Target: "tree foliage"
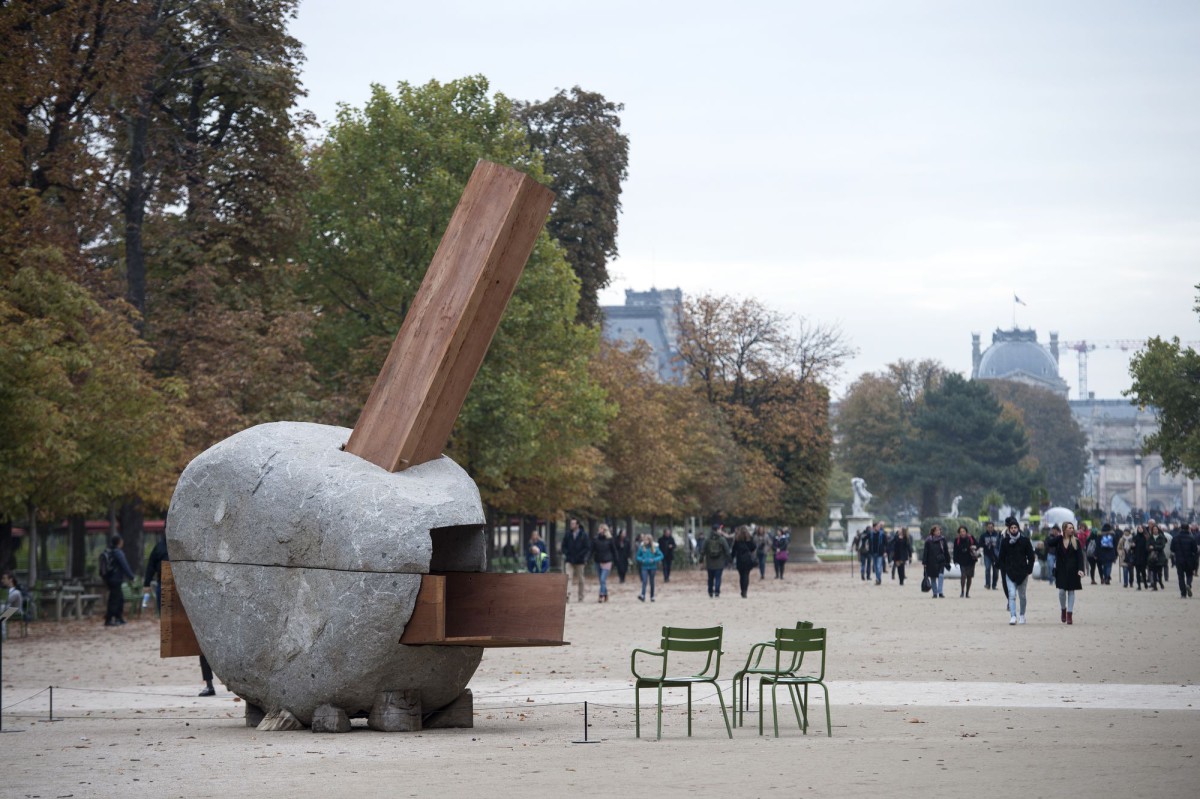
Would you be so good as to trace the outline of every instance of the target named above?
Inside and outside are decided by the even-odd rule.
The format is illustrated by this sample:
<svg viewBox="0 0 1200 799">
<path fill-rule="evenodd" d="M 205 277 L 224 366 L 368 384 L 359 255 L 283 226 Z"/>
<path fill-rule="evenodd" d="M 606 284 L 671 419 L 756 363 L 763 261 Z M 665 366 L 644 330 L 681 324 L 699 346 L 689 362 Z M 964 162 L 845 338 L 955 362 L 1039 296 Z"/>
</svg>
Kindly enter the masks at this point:
<svg viewBox="0 0 1200 799">
<path fill-rule="evenodd" d="M 1144 452 L 1160 452 L 1166 471 L 1193 476 L 1200 475 L 1200 353 L 1191 347 L 1183 348 L 1178 337 L 1168 340 L 1154 336 L 1131 360 L 1130 369 L 1133 385 L 1124 393 L 1141 407 L 1156 408 L 1159 425 L 1158 430 L 1144 441 Z M 1200 295 L 1195 309 L 1200 314 Z"/>
<path fill-rule="evenodd" d="M 742 300 L 708 295 L 686 300 L 680 315 L 680 355 L 687 372 L 687 384 L 718 410 L 737 447 L 723 456 L 735 464 L 736 490 L 725 507 L 703 509 L 710 512 L 723 511 L 737 516 L 812 525 L 823 516 L 831 449 L 828 421 L 828 391 L 818 382 L 834 373 L 849 350 L 838 330 L 804 323 L 799 338 L 791 331 L 789 319 L 752 299 Z"/>
<path fill-rule="evenodd" d="M 487 80 L 479 76 L 442 84 L 434 81 L 419 87 L 401 83 L 394 94 L 377 85 L 363 109 L 342 108 L 337 121 L 310 157 L 316 184 L 308 198 L 310 232 L 303 247 L 303 291 L 319 314 L 310 354 L 322 380 L 339 400 L 334 417 L 345 424 L 353 423 L 409 307 L 478 158 L 516 167 L 538 179 L 545 179 L 505 96 L 490 96 Z M 588 373 L 589 358 L 598 345 L 599 331 L 575 322 L 579 286 L 556 243 L 541 234 L 457 422 L 447 451 L 471 473 L 487 502 L 499 508 L 546 511 L 587 503 L 593 494 L 600 460 L 596 447 L 611 413 L 601 388 Z"/>
<path fill-rule="evenodd" d="M 1026 497 L 1037 477 L 1021 464 L 1028 451 L 1028 440 L 1019 419 L 1005 416 L 1004 410 L 985 384 L 968 380 L 955 373 L 949 373 L 935 389 L 923 392 L 923 400 L 913 419 L 914 437 L 905 449 L 902 459 L 888 466 L 893 480 L 919 499 L 919 509 L 923 518 L 938 515 L 941 505 L 948 505 L 953 495 L 963 494 L 965 508 L 977 507 L 981 497 L 989 488 L 996 487 L 1007 497 Z"/>
<path fill-rule="evenodd" d="M 1087 436 L 1072 414 L 1066 398 L 1053 392 L 1013 381 L 990 380 L 984 382 L 1001 403 L 1011 407 L 1027 432 L 1029 444 L 1029 458 L 1028 467 L 1040 471 L 1052 503 L 1071 507 L 1079 497 L 1087 464 Z M 1021 502 L 1023 497 L 1012 497 L 1013 502 Z"/>
<path fill-rule="evenodd" d="M 549 184 L 557 195 L 546 230 L 563 247 L 568 261 L 580 282 L 579 320 L 591 324 L 601 322 L 597 293 L 609 284 L 607 262 L 618 254 L 616 241 L 622 184 L 627 174 L 629 140 L 620 130 L 619 113 L 624 106 L 608 101 L 599 93 L 585 91 L 576 85 L 569 93 L 563 89 L 546 101 L 514 104 L 513 111 L 525 128 L 528 142 L 541 156 Z"/>
</svg>

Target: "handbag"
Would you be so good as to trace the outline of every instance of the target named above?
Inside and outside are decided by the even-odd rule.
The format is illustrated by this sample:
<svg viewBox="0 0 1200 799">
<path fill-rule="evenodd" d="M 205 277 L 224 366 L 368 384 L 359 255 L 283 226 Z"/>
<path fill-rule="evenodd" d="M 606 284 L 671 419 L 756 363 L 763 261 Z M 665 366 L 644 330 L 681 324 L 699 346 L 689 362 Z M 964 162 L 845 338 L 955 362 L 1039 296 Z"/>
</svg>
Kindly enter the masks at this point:
<svg viewBox="0 0 1200 799">
<path fill-rule="evenodd" d="M 928 576 L 924 576 L 921 583 L 921 591 L 925 593 L 930 592 L 932 587 L 930 578 Z"/>
<path fill-rule="evenodd" d="M 776 551 L 775 556 L 775 560 L 781 562 L 786 562 L 788 559 L 788 551 L 785 549 L 781 549 Z"/>
</svg>

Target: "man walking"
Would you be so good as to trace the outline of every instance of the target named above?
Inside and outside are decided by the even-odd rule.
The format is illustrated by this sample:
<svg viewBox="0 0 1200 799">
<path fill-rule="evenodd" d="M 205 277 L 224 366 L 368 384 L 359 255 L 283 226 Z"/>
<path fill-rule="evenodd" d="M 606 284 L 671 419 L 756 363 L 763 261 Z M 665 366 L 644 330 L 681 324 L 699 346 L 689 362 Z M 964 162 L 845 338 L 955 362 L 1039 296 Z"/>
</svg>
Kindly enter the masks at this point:
<svg viewBox="0 0 1200 799">
<path fill-rule="evenodd" d="M 589 536 L 581 527 L 577 519 L 572 517 L 569 522 L 569 528 L 564 537 L 561 549 L 567 568 L 569 580 L 575 584 L 577 592 L 577 601 L 582 602 L 584 598 L 584 571 L 592 549 L 592 544 Z M 570 591 L 570 584 L 568 584 L 568 600 Z"/>
<path fill-rule="evenodd" d="M 663 556 L 661 563 L 664 583 L 669 583 L 674 556 L 677 546 L 674 536 L 669 527 L 664 529 L 663 533 L 658 542 L 659 549 Z"/>
<path fill-rule="evenodd" d="M 887 538 L 881 521 L 876 521 L 872 527 L 868 537 L 869 552 L 873 567 L 876 585 L 880 585 L 884 559 L 887 548 Z"/>
<path fill-rule="evenodd" d="M 1171 542 L 1170 546 L 1176 569 L 1181 596 L 1187 598 L 1192 596 L 1192 586 L 1193 576 L 1200 561 L 1200 545 L 1197 541 L 1196 535 L 1200 530 L 1196 524 L 1192 524 L 1190 530 L 1185 526 L 1181 526 Z"/>
<path fill-rule="evenodd" d="M 1010 625 L 1026 624 L 1026 590 L 1029 576 L 1032 572 L 1036 557 L 1030 540 L 1021 535 L 1020 526 L 1015 517 L 1006 518 L 1006 533 L 1001 540 L 998 559 L 1004 576 L 1010 614 Z"/>
</svg>

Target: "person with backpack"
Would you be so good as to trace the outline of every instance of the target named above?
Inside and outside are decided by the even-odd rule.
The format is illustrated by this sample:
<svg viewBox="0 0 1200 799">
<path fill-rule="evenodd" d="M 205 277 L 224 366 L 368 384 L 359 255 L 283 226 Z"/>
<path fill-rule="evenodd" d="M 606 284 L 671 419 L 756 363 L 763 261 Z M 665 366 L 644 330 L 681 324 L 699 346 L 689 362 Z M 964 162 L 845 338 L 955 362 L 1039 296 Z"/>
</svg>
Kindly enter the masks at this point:
<svg viewBox="0 0 1200 799">
<path fill-rule="evenodd" d="M 1111 585 L 1112 566 L 1118 557 L 1117 546 L 1118 539 L 1109 523 L 1105 523 L 1102 527 L 1097 543 L 1096 551 L 1102 585 Z"/>
<path fill-rule="evenodd" d="M 739 575 L 739 583 L 741 598 L 747 598 L 750 574 L 755 564 L 755 547 L 748 526 L 742 525 L 737 528 L 731 552 Z"/>
<path fill-rule="evenodd" d="M 723 570 L 729 560 L 731 552 L 729 545 L 720 531 L 720 525 L 714 525 L 703 547 L 703 554 L 708 577 L 708 595 L 712 598 L 719 598 Z"/>
<path fill-rule="evenodd" d="M 124 581 L 136 579 L 123 552 L 123 538 L 115 533 L 110 540 L 110 547 L 101 553 L 99 560 L 99 573 L 109 590 L 105 622 L 105 626 L 118 626 L 125 625 L 123 585 Z"/>
<path fill-rule="evenodd" d="M 853 546 L 859 557 L 860 571 L 860 580 L 865 581 L 869 580 L 870 533 L 873 528 L 869 526 L 857 533 L 853 541 Z"/>
</svg>

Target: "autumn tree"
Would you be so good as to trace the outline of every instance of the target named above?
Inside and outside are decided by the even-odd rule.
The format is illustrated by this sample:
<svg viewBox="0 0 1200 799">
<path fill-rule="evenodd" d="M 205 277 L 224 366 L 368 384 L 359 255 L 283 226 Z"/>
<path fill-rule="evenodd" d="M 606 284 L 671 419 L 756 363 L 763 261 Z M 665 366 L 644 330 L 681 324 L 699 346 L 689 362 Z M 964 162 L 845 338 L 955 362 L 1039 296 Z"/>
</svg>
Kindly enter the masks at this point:
<svg viewBox="0 0 1200 799">
<path fill-rule="evenodd" d="M 1052 502 L 1070 507 L 1079 497 L 1087 464 L 1087 436 L 1072 414 L 1066 398 L 1053 392 L 1013 381 L 989 380 L 984 381 L 996 398 L 1015 411 L 1028 435 L 1030 466 L 1039 470 L 1043 474 L 1044 485 Z"/>
<path fill-rule="evenodd" d="M 541 156 L 549 184 L 557 195 L 547 226 L 550 236 L 559 242 L 580 283 L 579 320 L 591 324 L 601 322 L 597 293 L 609 284 L 607 262 L 617 256 L 616 242 L 622 183 L 627 174 L 629 140 L 620 130 L 619 114 L 624 106 L 607 101 L 601 94 L 584 90 L 577 86 L 569 92 L 562 90 L 543 102 L 515 103 L 513 113 L 524 126 L 528 142 Z"/>
<path fill-rule="evenodd" d="M 334 418 L 352 425 L 411 303 L 477 160 L 483 158 L 517 168 L 540 180 L 546 180 L 506 97 L 490 95 L 486 79 L 474 77 L 445 83 L 399 84 L 394 94 L 377 85 L 362 109 L 342 107 L 337 121 L 310 155 L 316 185 L 308 196 L 309 234 L 303 245 L 303 290 L 319 316 L 310 355 L 331 395 L 339 398 Z M 599 331 L 575 322 L 579 285 L 558 246 L 543 232 L 538 240 L 456 424 L 447 452 L 470 472 L 488 505 L 514 511 L 545 511 L 590 503 L 601 459 L 595 445 L 602 440 L 610 412 L 602 390 L 588 373 L 589 358 L 598 345 Z"/>
<path fill-rule="evenodd" d="M 688 385 L 718 410 L 738 448 L 724 455 L 734 461 L 740 481 L 737 497 L 725 510 L 735 515 L 810 525 L 822 518 L 830 461 L 831 442 L 828 424 L 828 393 L 820 382 L 830 377 L 850 350 L 836 328 L 808 325 L 801 328 L 803 335 L 797 338 L 788 318 L 751 299 L 744 300 L 708 295 L 686 300 L 680 314 L 680 356 L 686 368 Z"/>
</svg>

